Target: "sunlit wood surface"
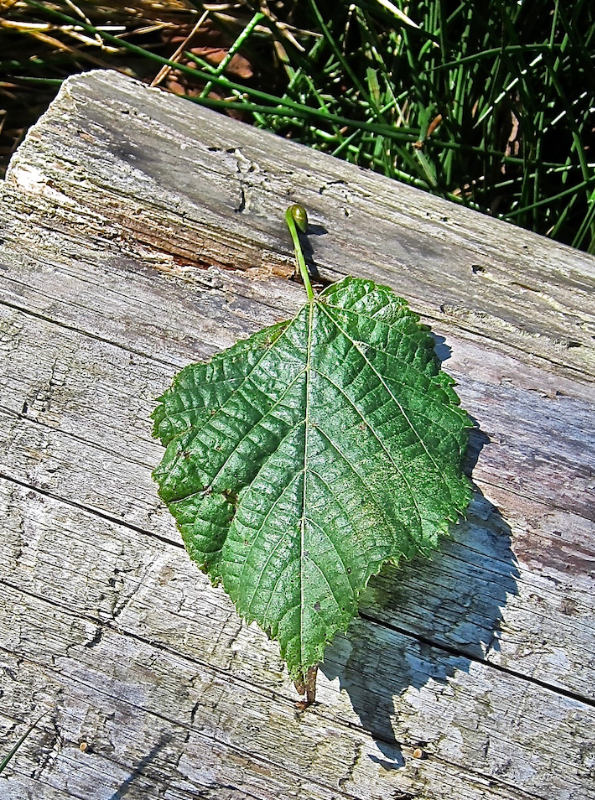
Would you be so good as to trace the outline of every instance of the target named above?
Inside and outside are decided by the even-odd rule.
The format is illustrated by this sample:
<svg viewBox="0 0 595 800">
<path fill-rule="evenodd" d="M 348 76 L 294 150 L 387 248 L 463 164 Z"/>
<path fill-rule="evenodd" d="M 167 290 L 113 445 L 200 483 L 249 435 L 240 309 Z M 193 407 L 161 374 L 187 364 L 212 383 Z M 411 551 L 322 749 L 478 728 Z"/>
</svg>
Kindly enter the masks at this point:
<svg viewBox="0 0 595 800">
<path fill-rule="evenodd" d="M 0 760 L 32 721 L 47 713 L 0 778 L 1 800 L 138 800 L 239 799 L 589 800 L 595 792 L 595 258 L 242 124 L 110 71 L 71 78 L 12 160 L 0 201 Z M 432 560 L 386 571 L 371 581 L 357 621 L 326 652 L 315 706 L 301 714 L 275 642 L 240 621 L 229 599 L 190 563 L 150 475 L 163 450 L 151 436 L 150 412 L 177 370 L 293 313 L 304 301 L 282 215 L 291 202 L 301 202 L 310 211 L 310 257 L 323 284 L 349 273 L 391 285 L 431 325 L 445 369 L 456 378 L 463 404 L 475 421 L 467 468 L 478 488 L 469 512 Z"/>
</svg>

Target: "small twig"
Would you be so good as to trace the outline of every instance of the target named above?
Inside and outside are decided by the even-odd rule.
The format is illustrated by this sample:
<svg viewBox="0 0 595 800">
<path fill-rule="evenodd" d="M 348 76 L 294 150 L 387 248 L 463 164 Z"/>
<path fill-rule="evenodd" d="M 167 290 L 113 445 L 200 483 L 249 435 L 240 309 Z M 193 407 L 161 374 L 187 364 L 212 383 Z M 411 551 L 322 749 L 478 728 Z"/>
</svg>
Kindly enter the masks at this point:
<svg viewBox="0 0 595 800">
<path fill-rule="evenodd" d="M 298 693 L 304 695 L 305 693 L 305 699 L 296 702 L 295 705 L 298 710 L 303 712 L 304 711 L 315 702 L 316 694 L 316 684 L 318 665 L 309 668 L 306 674 L 302 680 L 295 681 L 294 685 Z"/>
<path fill-rule="evenodd" d="M 206 10 L 195 25 L 190 33 L 177 49 L 170 59 L 170 61 L 177 62 L 183 52 L 190 41 L 202 25 L 211 11 Z M 165 77 L 170 73 L 173 68 L 171 65 L 166 65 L 160 70 L 153 80 L 150 85 L 152 87 L 158 86 Z"/>
<path fill-rule="evenodd" d="M 86 24 L 91 25 L 91 21 L 77 5 L 71 0 L 65 0 L 66 4 L 83 20 Z M 95 35 L 95 39 L 98 45 L 103 49 L 104 45 L 103 41 L 97 32 Z"/>
</svg>

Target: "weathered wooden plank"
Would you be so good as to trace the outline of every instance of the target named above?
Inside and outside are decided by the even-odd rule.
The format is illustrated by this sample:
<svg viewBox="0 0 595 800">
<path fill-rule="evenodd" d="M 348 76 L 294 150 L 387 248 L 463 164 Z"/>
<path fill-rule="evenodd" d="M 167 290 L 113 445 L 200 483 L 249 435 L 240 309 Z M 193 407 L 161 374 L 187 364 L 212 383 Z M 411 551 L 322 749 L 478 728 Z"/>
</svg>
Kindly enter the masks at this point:
<svg viewBox="0 0 595 800">
<path fill-rule="evenodd" d="M 303 301 L 303 287 L 272 275 L 248 280 L 245 272 L 177 265 L 172 257 L 119 240 L 119 226 L 85 210 L 56 206 L 41 195 L 27 196 L 0 183 L 4 236 L 3 241 L 11 267 L 4 266 L 3 301 L 142 353 L 175 365 L 205 357 L 262 326 L 292 315 Z M 563 393 L 591 400 L 591 387 L 559 376 L 550 362 L 497 341 L 474 336 L 457 326 L 457 321 L 442 315 L 434 326 L 442 335 L 454 335 L 460 344 L 468 341 L 491 356 L 478 359 L 454 349 L 452 359 L 459 359 L 461 374 L 488 370 L 494 380 L 545 392 L 553 397 Z M 423 303 L 413 302 L 425 321 L 432 323 L 432 316 L 423 316 Z M 522 355 L 523 369 L 519 371 L 518 360 Z M 38 262 L 32 270 L 31 258 Z M 99 294 L 93 284 L 103 288 Z"/>
<path fill-rule="evenodd" d="M 191 717 L 201 733 L 250 757 L 265 759 L 273 768 L 308 777 L 331 790 L 335 785 L 355 797 L 384 797 L 389 787 L 415 791 L 426 772 L 430 798 L 456 787 L 460 770 L 470 766 L 480 782 L 491 784 L 494 795 L 557 798 L 586 790 L 585 799 L 595 794 L 581 779 L 586 772 L 575 743 L 589 741 L 595 720 L 595 709 L 504 674 L 491 674 L 490 668 L 430 649 L 382 626 L 359 623 L 358 640 L 375 659 L 366 658 L 348 671 L 353 648 L 348 638 L 336 646 L 329 666 L 348 681 L 356 674 L 362 682 L 351 694 L 361 693 L 362 709 L 373 696 L 378 704 L 382 697 L 399 741 L 409 755 L 410 769 L 392 772 L 376 768 L 379 758 L 387 762 L 387 751 L 397 759 L 392 767 L 401 765 L 395 745 L 376 739 L 349 724 L 353 715 L 334 682 L 322 686 L 324 700 L 315 722 L 295 713 L 285 685 L 272 703 L 269 689 L 244 670 L 234 677 L 227 668 L 205 666 L 203 649 L 184 648 L 184 653 L 148 642 L 140 633 L 126 635 L 126 611 L 119 612 L 115 631 L 111 623 L 98 627 L 98 621 L 83 615 L 74 595 L 74 607 L 64 611 L 52 599 L 50 615 L 44 608 L 46 601 L 5 586 L 5 608 L 12 621 L 2 646 L 26 659 L 28 671 L 33 663 L 58 676 L 63 693 L 68 693 L 71 681 L 93 688 L 92 693 L 119 700 L 183 726 Z M 167 556 L 154 559 L 149 569 L 167 581 L 173 581 L 185 562 L 176 551 L 177 563 Z M 421 742 L 427 757 L 420 771 L 411 765 L 411 750 Z M 441 772 L 442 790 L 434 795 L 432 785 Z M 268 678 L 266 661 L 260 665 L 260 674 Z M 514 718 L 507 717 L 513 701 Z M 35 688 L 37 681 L 29 677 L 28 684 Z M 162 611 L 152 602 L 154 615 Z M 194 615 L 206 613 L 198 605 Z M 53 518 L 59 526 L 61 511 Z M 481 685 L 483 698 L 476 691 Z"/>
<path fill-rule="evenodd" d="M 453 353 L 444 366 L 459 383 L 463 405 L 480 424 L 491 445 L 485 448 L 475 469 L 474 480 L 510 488 L 593 518 L 592 488 L 595 471 L 595 441 L 590 388 L 534 367 L 520 365 L 509 355 L 491 353 L 489 341 L 462 338 L 460 332 L 443 331 L 448 337 L 444 349 Z M 77 316 L 64 317 L 59 309 L 58 322 L 79 327 L 87 333 L 118 342 L 126 332 L 136 353 L 147 353 L 146 338 L 153 342 L 149 355 L 166 361 L 177 348 L 178 356 L 172 359 L 172 367 L 181 363 L 180 352 L 188 352 L 188 360 L 200 360 L 218 349 L 209 344 L 214 325 L 218 325 L 217 343 L 225 346 L 261 326 L 284 317 L 283 313 L 273 316 L 266 302 L 266 285 L 257 283 L 254 298 L 238 298 L 226 284 L 221 290 L 205 290 L 199 298 L 185 287 L 157 277 L 132 282 L 128 291 L 130 306 L 118 313 L 130 274 L 121 271 L 110 298 L 109 277 L 103 278 L 110 253 L 85 251 L 85 262 L 77 264 L 78 277 L 73 281 L 72 269 L 46 250 L 42 262 L 30 251 L 21 253 L 10 273 L 21 271 L 18 287 L 29 287 L 37 281 L 41 298 L 43 285 L 50 295 L 41 311 L 29 293 L 17 298 L 14 280 L 0 287 L 0 302 L 21 305 L 37 314 L 54 314 L 52 298 L 63 292 L 63 303 L 74 309 Z M 166 386 L 174 369 L 162 373 L 163 381 L 157 388 L 147 387 L 155 398 Z M 164 322 L 159 323 L 153 310 L 162 304 L 165 290 L 168 294 Z M 54 237 L 53 247 L 62 254 L 67 247 L 67 239 Z M 114 376 L 122 387 L 132 383 L 125 378 Z M 83 321 L 82 310 L 98 309 Z M 551 436 L 557 437 L 558 447 L 551 448 Z M 295 298 L 294 311 L 302 298 Z M 139 432 L 138 419 L 132 430 Z M 17 336 L 7 330 L 6 338 Z M 126 365 L 122 374 L 131 373 Z M 131 358 L 125 354 L 118 362 Z M 21 323 L 6 321 L 7 326 Z"/>
<path fill-rule="evenodd" d="M 149 438 L 149 414 L 154 398 L 169 380 L 169 369 L 156 361 L 135 356 L 133 373 L 130 369 L 130 353 L 120 349 L 11 310 L 5 325 L 19 331 L 12 340 L 12 349 L 0 372 L 8 399 L 15 413 L 96 444 L 148 468 L 158 457 L 159 448 Z M 573 406 L 559 422 L 565 429 L 566 440 L 557 450 L 563 466 L 554 465 L 558 480 L 556 488 L 562 486 L 561 473 L 564 464 L 571 464 L 584 456 L 584 428 L 574 447 L 567 446 L 574 441 L 569 433 L 577 417 Z M 427 629 L 455 624 L 452 615 L 440 623 L 434 618 L 435 608 L 429 606 L 427 613 Z M 70 465 L 56 465 L 55 459 L 50 468 L 57 476 L 74 472 Z M 515 473 L 518 467 L 500 458 L 500 468 Z M 75 501 L 77 493 L 68 493 L 62 479 L 58 491 Z M 564 597 L 572 589 L 567 579 L 559 584 Z M 464 592 L 465 600 L 476 595 L 476 587 L 469 586 Z M 462 630 L 469 624 L 468 616 L 464 614 L 458 618 Z M 114 485 L 107 496 L 118 498 L 119 485 Z M 558 512 L 551 508 L 540 511 L 549 519 Z M 93 468 L 84 480 L 88 486 L 93 484 Z M 462 563 L 470 565 L 472 554 L 462 555 Z M 483 553 L 485 571 L 488 560 L 494 553 Z M 557 527 L 569 527 L 569 521 L 560 519 Z M 488 504 L 480 513 L 487 517 L 491 511 Z M 10 471 L 14 465 L 5 460 L 4 469 Z M 151 527 L 149 517 L 137 522 Z M 574 634 L 566 625 L 570 641 L 574 641 Z M 509 498 L 505 506 L 510 514 L 512 506 Z M 168 523 L 160 534 L 169 535 Z M 569 621 L 557 616 L 555 624 Z M 26 480 L 26 473 L 16 473 L 21 480 Z M 538 407 L 536 418 L 542 418 L 544 414 Z M 541 431 L 537 431 L 533 439 L 541 440 Z M 547 405 L 547 399 L 537 398 L 538 402 Z M 113 474 L 122 475 L 124 467 Z M 581 543 L 575 540 L 572 544 L 577 548 Z M 571 608 L 570 597 L 565 607 Z M 460 614 L 462 599 L 457 605 Z M 532 504 L 532 516 L 537 513 Z M 435 597 L 431 591 L 426 598 Z M 466 529 L 464 538 L 471 535 Z M 563 502 L 559 495 L 555 502 Z M 440 596 L 432 601 L 438 604 Z M 105 477 L 101 482 L 105 490 Z M 115 514 L 113 506 L 108 512 Z M 513 572 L 509 564 L 508 575 Z M 513 504 L 520 502 L 514 497 Z"/>
<path fill-rule="evenodd" d="M 511 575 L 507 538 L 484 519 L 490 506 L 479 498 L 473 504 L 468 522 L 456 529 L 454 542 L 447 542 L 431 563 L 424 563 L 397 573 L 393 570 L 373 582 L 365 609 L 368 614 L 465 652 L 482 657 L 481 642 L 486 646 L 491 642 L 494 625 L 509 594 L 511 603 L 505 610 L 504 631 L 499 643 L 500 653 L 490 651 L 487 658 L 502 658 L 502 649 L 508 659 L 528 654 L 534 660 L 537 651 L 545 663 L 539 674 L 543 681 L 552 677 L 545 664 L 557 662 L 555 656 L 564 650 L 563 671 L 555 677 L 567 688 L 592 697 L 587 663 L 582 648 L 588 641 L 590 617 L 590 587 L 587 576 L 576 586 L 567 585 L 561 574 L 566 566 L 562 561 L 550 579 L 544 581 L 532 562 L 528 566 L 521 561 L 518 582 Z M 65 568 L 64 554 L 70 548 L 74 563 L 91 563 L 94 550 L 79 554 L 74 528 L 63 541 L 51 525 L 48 531 L 35 516 L 36 538 L 29 548 L 26 535 L 18 530 L 13 541 L 7 539 L 5 580 L 18 575 L 19 586 L 38 593 L 36 586 L 30 584 L 29 560 L 22 564 L 14 556 L 28 546 L 29 558 L 47 560 L 53 548 L 61 555 L 54 557 L 59 569 Z M 105 587 L 120 583 L 118 565 L 103 557 L 99 570 L 102 598 L 107 603 L 113 592 Z M 164 542 L 151 540 L 143 546 L 142 531 L 132 530 L 128 534 L 140 549 L 139 558 L 147 547 L 165 551 Z M 567 538 L 567 548 L 574 554 L 578 549 L 581 518 L 566 517 L 577 539 Z M 178 537 L 153 519 L 147 521 L 149 534 L 173 534 L 175 546 L 180 547 Z M 4 509 L 5 518 L 26 519 L 30 510 L 12 508 L 10 502 Z M 169 588 L 163 597 L 161 584 L 146 588 L 148 598 L 153 591 L 161 606 L 167 605 Z M 543 548 L 551 548 L 551 537 L 542 539 L 536 526 L 530 533 L 533 542 L 541 542 Z M 49 595 L 57 598 L 62 590 L 59 573 Z M 549 647 L 533 648 L 533 638 L 552 642 Z M 534 523 L 538 518 L 539 508 L 527 503 Z M 191 607 L 193 594 L 191 584 L 184 589 Z M 80 596 L 89 576 L 81 576 L 82 586 L 75 589 Z M 212 633 L 209 623 L 202 635 L 206 643 Z M 546 510 L 544 527 L 551 523 L 551 513 Z M 518 528 L 518 535 L 529 538 L 528 532 Z M 583 541 L 588 542 L 588 529 L 583 532 Z M 121 603 L 115 600 L 105 613 Z M 75 590 L 69 577 L 68 590 Z M 213 595 L 213 603 L 218 604 L 218 595 Z M 534 675 L 534 663 L 527 675 Z M 512 598 L 519 591 L 518 603 Z M 189 576 L 198 577 L 192 568 Z"/>
<path fill-rule="evenodd" d="M 139 534 L 25 488 L 5 483 L 2 488 L 7 506 L 3 514 L 14 537 L 5 553 L 6 561 L 0 579 L 8 583 L 14 581 L 28 593 L 21 599 L 21 618 L 13 610 L 11 627 L 54 664 L 47 638 L 60 607 L 81 624 L 83 632 L 74 641 L 84 652 L 72 657 L 77 670 L 87 650 L 93 650 L 88 663 L 99 661 L 113 668 L 109 652 L 121 655 L 130 644 L 103 643 L 103 636 L 122 634 L 150 643 L 160 651 L 179 655 L 221 681 L 240 680 L 242 693 L 268 693 L 273 688 L 291 706 L 291 687 L 283 672 L 276 648 L 257 629 L 242 626 L 222 590 L 213 590 L 180 550 L 155 539 L 140 538 Z M 479 774 L 495 779 L 494 763 L 481 761 L 487 732 L 498 740 L 495 752 L 517 755 L 509 770 L 520 770 L 522 764 L 533 763 L 535 772 L 546 779 L 541 796 L 553 797 L 548 767 L 535 761 L 539 750 L 536 738 L 544 716 L 550 725 L 553 702 L 571 709 L 569 720 L 575 720 L 578 710 L 591 715 L 594 710 L 508 675 L 502 676 L 465 659 L 454 657 L 373 623 L 362 621 L 332 648 L 323 670 L 332 683 L 320 686 L 321 718 L 357 725 L 357 720 L 344 696 L 332 682 L 339 676 L 366 728 L 379 735 L 381 748 L 396 735 L 399 743 L 412 748 L 417 744 L 404 721 L 422 726 L 408 696 L 429 687 L 442 698 L 454 689 L 449 677 L 463 671 L 475 676 L 460 698 L 456 693 L 449 698 L 449 714 L 458 721 L 445 723 L 443 705 L 436 706 L 434 718 L 424 704 L 425 726 L 422 740 L 427 753 L 442 759 L 455 742 L 466 742 L 459 766 L 472 762 Z M 536 727 L 527 745 L 527 729 L 502 714 L 506 697 L 513 707 L 523 702 L 523 724 Z M 2 646 L 33 661 L 40 656 L 10 641 Z M 27 616 L 46 631 L 42 643 L 34 631 L 24 635 Z M 71 656 L 71 633 L 56 633 L 54 639 Z M 569 764 L 569 774 L 560 772 L 561 786 L 569 787 L 580 762 Z M 555 746 L 546 735 L 547 747 L 556 746 L 569 761 L 570 742 L 565 746 L 558 731 Z M 129 674 L 127 685 L 144 686 L 144 681 Z M 414 607 L 420 596 L 420 586 L 416 586 L 409 606 Z M 84 682 L 102 687 L 96 675 Z M 80 571 L 80 564 L 93 563 L 93 569 Z M 477 696 L 477 668 L 483 671 Z M 101 644 L 105 649 L 100 659 L 95 649 Z M 581 735 L 572 727 L 568 736 Z M 205 689 L 200 695 L 209 706 Z M 44 610 L 43 597 L 52 607 Z"/>
<path fill-rule="evenodd" d="M 13 162 L 9 185 L 0 187 L 2 226 L 0 300 L 0 453 L 8 536 L 2 541 L 0 609 L 6 616 L 2 688 L 14 719 L 31 718 L 31 707 L 52 708 L 43 741 L 33 738 L 7 783 L 14 797 L 104 797 L 119 791 L 138 797 L 362 797 L 577 798 L 593 797 L 593 481 L 595 453 L 593 419 L 593 259 L 211 114 L 123 79 L 97 74 L 71 81 Z M 157 501 L 149 474 L 161 451 L 149 436 L 148 411 L 175 369 L 293 312 L 303 300 L 302 287 L 286 279 L 293 267 L 281 216 L 290 196 L 312 208 L 314 256 L 327 280 L 348 271 L 389 282 L 432 322 L 464 401 L 488 438 L 473 473 L 483 493 L 433 562 L 383 574 L 371 583 L 360 620 L 329 651 L 320 681 L 320 705 L 303 717 L 294 716 L 292 691 L 273 643 L 240 623 L 224 593 L 212 589 L 185 556 L 171 521 Z M 86 722 L 93 748 L 83 755 L 77 745 Z M 425 760 L 410 758 L 416 744 L 424 747 Z"/>
<path fill-rule="evenodd" d="M 510 536 L 489 503 L 478 498 L 471 511 L 468 521 L 454 530 L 455 542 L 446 544 L 431 563 L 417 565 L 397 576 L 393 572 L 373 582 L 367 605 L 367 614 L 479 658 L 492 643 L 486 657 L 530 677 L 537 672 L 542 680 L 592 698 L 592 644 L 593 639 L 591 562 L 593 525 L 575 515 L 565 514 L 538 503 L 526 501 L 519 512 L 518 495 L 501 492 L 500 507 L 514 509 L 520 524 L 514 525 L 512 547 L 519 550 L 519 578 L 511 552 Z M 16 478 L 117 519 L 148 533 L 180 543 L 171 521 L 156 500 L 148 468 L 70 436 L 21 419 L 15 446 L 8 448 L 14 458 L 2 470 Z M 543 568 L 534 556 L 542 552 L 551 554 Z M 500 636 L 493 640 L 493 631 L 503 613 Z M 564 537 L 555 535 L 559 527 Z"/>
<path fill-rule="evenodd" d="M 155 696 L 156 683 L 162 676 L 162 669 L 155 669 L 156 658 L 145 652 L 145 660 L 136 647 L 134 668 L 124 681 L 118 674 L 103 676 L 100 669 L 79 669 L 75 675 L 69 675 L 72 659 L 61 655 L 59 668 L 49 668 L 29 662 L 11 664 L 14 680 L 7 693 L 12 705 L 26 714 L 30 704 L 29 698 L 14 697 L 12 690 L 22 683 L 41 693 L 48 704 L 59 706 L 60 713 L 53 727 L 46 722 L 43 749 L 51 751 L 46 763 L 40 765 L 34 755 L 18 754 L 9 788 L 11 800 L 22 797 L 54 797 L 51 787 L 58 789 L 57 797 L 87 800 L 127 797 L 140 798 L 155 797 L 179 800 L 194 797 L 272 800 L 276 797 L 328 800 L 350 796 L 324 786 L 323 781 L 311 780 L 302 788 L 300 778 L 280 766 L 229 745 L 215 727 L 194 725 L 195 710 L 200 704 L 201 680 L 194 682 L 194 675 L 177 660 L 163 657 L 163 667 L 171 669 L 171 678 L 163 694 L 167 695 L 186 679 L 189 686 L 177 698 L 173 714 L 152 713 L 150 708 L 158 698 L 149 699 L 129 682 L 134 671 L 152 684 Z M 217 715 L 216 688 L 213 684 L 212 716 Z M 132 649 L 124 644 L 123 656 L 129 656 Z M 79 749 L 82 741 L 88 746 L 84 753 Z M 225 688 L 219 678 L 219 693 Z M 99 690 L 93 683 L 99 679 L 101 683 Z"/>
<path fill-rule="evenodd" d="M 174 714 L 181 709 L 184 716 L 181 722 L 151 712 L 152 699 L 125 695 L 116 675 L 106 679 L 103 692 L 92 691 L 89 682 L 98 679 L 98 669 L 80 670 L 76 678 L 26 663 L 12 667 L 15 678 L 35 688 L 43 682 L 45 698 L 60 701 L 60 734 L 50 728 L 44 739 L 52 747 L 51 770 L 41 767 L 24 751 L 14 766 L 20 769 L 8 785 L 16 790 L 7 800 L 32 796 L 26 793 L 28 786 L 45 797 L 77 797 L 83 800 L 104 800 L 127 788 L 132 798 L 160 797 L 170 800 L 185 800 L 189 797 L 225 798 L 252 797 L 268 800 L 279 797 L 306 800 L 326 800 L 361 797 L 404 800 L 416 797 L 443 800 L 454 796 L 480 800 L 528 800 L 535 795 L 508 786 L 506 780 L 485 780 L 470 766 L 454 772 L 445 761 L 419 760 L 407 756 L 402 768 L 385 771 L 381 795 L 376 792 L 388 756 L 368 741 L 343 743 L 345 729 L 328 724 L 317 734 L 326 744 L 318 750 L 308 731 L 297 737 L 296 760 L 302 763 L 297 776 L 275 761 L 258 758 L 228 742 L 216 721 L 226 713 L 218 707 L 226 690 L 224 684 L 213 685 L 210 712 L 216 723 L 200 729 L 191 715 L 202 687 L 200 680 L 176 698 Z M 326 750 L 334 747 L 336 764 L 344 756 L 338 787 L 323 784 L 329 767 L 317 774 L 318 760 L 328 761 Z M 167 658 L 164 665 L 175 671 L 168 674 L 168 689 L 180 687 L 184 680 L 192 683 L 193 674 L 179 661 Z M 134 668 L 157 681 L 163 673 L 136 648 Z M 291 709 L 280 714 L 291 735 L 305 730 Z M 250 731 L 260 732 L 270 717 L 264 710 L 241 738 L 250 738 Z M 357 794 L 369 773 L 373 773 L 377 783 L 368 794 Z M 67 785 L 67 793 L 47 793 L 48 785 Z M 11 697 L 12 705 L 27 713 L 28 702 Z M 81 740 L 90 745 L 86 753 L 79 752 Z M 118 752 L 115 766 L 110 749 Z M 353 751 L 348 751 L 345 744 L 353 744 Z M 235 724 L 231 738 L 239 732 Z M 113 685 L 116 696 L 108 691 Z"/>
<path fill-rule="evenodd" d="M 5 443 L 2 469 L 22 481 L 28 481 L 27 465 L 14 460 L 19 454 L 53 452 L 46 470 L 48 481 L 34 474 L 43 487 L 75 502 L 84 502 L 77 493 L 78 482 L 86 487 L 85 503 L 116 517 L 121 509 L 123 475 L 132 473 L 135 478 L 125 491 L 128 500 L 148 510 L 134 519 L 134 524 L 179 542 L 168 515 L 153 518 L 158 506 L 147 472 L 159 456 L 160 448 L 149 437 L 149 415 L 155 397 L 169 380 L 169 369 L 160 363 L 135 355 L 132 373 L 129 352 L 12 310 L 4 328 L 18 330 L 0 375 L 13 412 L 26 419 L 16 420 L 11 439 L 18 438 L 21 446 L 15 449 L 10 439 Z M 413 585 L 423 583 L 422 601 L 409 616 L 408 629 L 420 631 L 420 619 L 424 619 L 423 632 L 435 640 L 435 631 L 447 632 L 444 642 L 480 656 L 489 644 L 507 594 L 516 594 L 516 574 L 507 530 L 489 502 L 479 500 L 471 517 L 473 524 L 455 532 L 461 550 L 453 554 L 444 575 L 411 576 Z M 520 618 L 511 636 L 516 650 L 508 651 L 506 641 L 498 641 L 499 651 L 519 663 L 518 650 L 530 654 L 528 676 L 535 672 L 535 640 L 544 638 L 556 643 L 544 653 L 540 646 L 540 663 L 545 664 L 544 681 L 554 673 L 556 684 L 589 697 L 591 684 L 585 685 L 585 655 L 595 634 L 589 627 L 577 641 L 575 624 L 590 623 L 591 606 L 582 601 L 581 592 L 593 590 L 593 579 L 572 565 L 572 580 L 558 569 L 548 582 L 555 585 L 553 592 L 524 592 Z M 587 558 L 593 525 L 540 503 L 529 503 L 530 513 L 525 510 L 524 525 L 514 530 L 514 550 L 538 546 L 539 519 L 545 524 L 569 531 L 563 546 L 571 550 L 576 561 L 583 547 Z M 566 435 L 565 446 L 558 447 L 557 490 L 564 485 L 560 475 L 565 464 L 572 464 L 584 456 L 584 434 L 573 439 L 570 432 L 577 419 L 573 406 L 559 422 Z M 395 598 L 387 588 L 375 590 L 377 599 L 382 598 L 381 619 L 403 626 L 403 615 L 387 616 L 387 608 L 402 602 L 402 592 Z M 46 426 L 77 437 L 70 444 L 71 460 L 60 461 L 61 448 Z M 510 492 L 501 506 L 511 513 L 522 500 Z M 112 453 L 122 465 L 105 471 L 106 453 Z M 500 452 L 500 468 L 514 474 L 519 466 L 507 463 Z M 90 494 L 97 483 L 109 504 Z M 523 603 L 532 607 L 539 620 L 527 619 Z M 532 519 L 532 544 L 526 543 L 527 519 Z M 559 537 L 547 536 L 545 547 L 549 553 Z M 501 583 L 486 591 L 485 585 L 495 575 Z M 138 466 L 146 468 L 142 483 L 138 483 Z M 82 450 L 80 440 L 100 448 Z M 145 488 L 143 501 L 137 495 L 140 484 Z M 573 645 L 580 640 L 580 653 L 573 653 Z M 385 585 L 399 582 L 393 573 Z M 532 442 L 541 440 L 541 431 L 535 432 Z M 519 635 L 523 628 L 530 633 L 524 640 Z M 566 650 L 564 660 L 558 655 L 563 644 Z M 104 466 L 101 481 L 93 478 Z M 536 397 L 538 403 L 548 405 L 548 399 Z M 84 451 L 83 466 L 75 466 Z M 555 498 L 556 504 L 564 501 L 560 492 Z M 433 580 L 438 580 L 439 592 L 434 591 Z M 29 421 L 43 424 L 41 431 Z M 515 420 L 514 409 L 507 426 Z M 536 418 L 545 415 L 538 407 Z M 531 580 L 529 570 L 522 580 Z M 544 458 L 538 451 L 534 459 Z M 560 660 L 566 668 L 559 670 Z"/>
<path fill-rule="evenodd" d="M 288 272 L 288 244 L 282 216 L 289 200 L 298 200 L 309 208 L 316 233 L 311 238 L 315 260 L 322 273 L 331 278 L 346 272 L 374 278 L 393 285 L 421 311 L 435 319 L 451 319 L 457 326 L 512 345 L 521 353 L 546 357 L 559 374 L 593 374 L 595 322 L 591 300 L 595 279 L 592 259 L 578 252 L 329 157 L 243 125 L 157 90 L 148 91 L 126 77 L 99 72 L 71 79 L 40 124 L 32 130 L 8 169 L 7 182 L 33 196 L 50 198 L 54 204 L 114 221 L 123 240 L 148 245 L 185 265 L 215 265 L 267 275 L 276 270 Z"/>
</svg>

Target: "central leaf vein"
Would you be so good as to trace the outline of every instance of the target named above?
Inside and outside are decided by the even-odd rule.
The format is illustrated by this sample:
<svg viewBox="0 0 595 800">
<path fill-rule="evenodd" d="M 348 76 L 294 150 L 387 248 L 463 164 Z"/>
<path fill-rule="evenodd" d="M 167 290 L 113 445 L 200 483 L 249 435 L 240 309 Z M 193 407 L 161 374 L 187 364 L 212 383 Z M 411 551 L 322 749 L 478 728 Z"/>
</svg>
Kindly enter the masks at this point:
<svg viewBox="0 0 595 800">
<path fill-rule="evenodd" d="M 210 483 L 205 492 L 212 486 L 221 474 L 231 459 L 257 426 L 261 424 L 266 418 L 271 416 L 274 411 L 283 401 L 302 375 L 304 375 L 305 370 L 301 370 L 287 386 L 279 397 L 266 412 L 262 414 L 259 420 L 251 427 L 245 433 L 236 443 L 212 478 Z M 291 428 L 289 432 L 299 425 L 301 421 L 299 421 Z"/>
<path fill-rule="evenodd" d="M 307 480 L 308 448 L 311 396 L 311 365 L 313 321 L 315 305 L 315 301 L 309 301 L 308 322 L 307 356 L 306 369 L 306 391 L 304 449 L 303 476 L 302 490 L 303 494 L 302 501 L 302 512 L 300 525 L 300 650 L 302 662 L 306 661 L 304 646 L 304 612 L 305 608 L 304 599 L 305 582 L 304 577 L 305 527 L 307 492 Z"/>
</svg>

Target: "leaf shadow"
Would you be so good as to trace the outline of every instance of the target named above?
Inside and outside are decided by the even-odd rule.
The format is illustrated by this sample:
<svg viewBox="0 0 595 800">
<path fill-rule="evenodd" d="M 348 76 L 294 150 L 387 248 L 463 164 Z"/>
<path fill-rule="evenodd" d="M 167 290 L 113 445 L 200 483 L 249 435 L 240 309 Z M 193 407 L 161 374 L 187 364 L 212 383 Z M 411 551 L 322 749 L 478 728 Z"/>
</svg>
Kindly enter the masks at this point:
<svg viewBox="0 0 595 800">
<path fill-rule="evenodd" d="M 142 759 L 134 770 L 121 784 L 111 796 L 109 800 L 122 800 L 135 788 L 135 784 L 139 778 L 145 777 L 145 770 L 154 760 L 165 746 L 168 745 L 172 738 L 170 734 L 163 734 L 147 755 L 146 754 Z"/>
<path fill-rule="evenodd" d="M 434 351 L 441 364 L 452 357 L 452 348 L 446 344 L 446 340 L 444 336 L 438 335 L 431 332 L 430 333 L 435 342 L 435 346 Z"/>
<path fill-rule="evenodd" d="M 465 519 L 452 527 L 450 537 L 444 540 L 431 559 L 416 559 L 400 568 L 388 565 L 371 580 L 360 601 L 360 613 L 345 635 L 339 635 L 327 649 L 320 669 L 330 682 L 338 677 L 340 689 L 345 689 L 364 729 L 372 735 L 383 757 L 368 756 L 386 769 L 397 769 L 405 763 L 394 728 L 399 726 L 394 703 L 409 688 L 420 689 L 430 681 L 446 684 L 456 671 L 468 671 L 474 662 L 485 661 L 488 652 L 499 650 L 499 625 L 507 599 L 517 594 L 518 569 L 511 547 L 511 530 L 495 506 L 476 488 Z M 470 435 L 466 472 L 470 473 L 487 438 L 476 426 Z M 406 742 L 402 743 L 424 749 L 424 741 Z"/>
<path fill-rule="evenodd" d="M 308 271 L 314 287 L 319 291 L 334 282 L 321 276 L 314 258 L 314 251 L 310 239 L 311 236 L 325 236 L 328 232 L 325 226 L 309 224 L 308 229 L 308 236 L 298 233 L 303 254 L 307 265 Z M 297 282 L 301 282 L 301 278 L 299 274 L 299 270 L 296 265 L 296 269 L 291 279 Z"/>
</svg>

